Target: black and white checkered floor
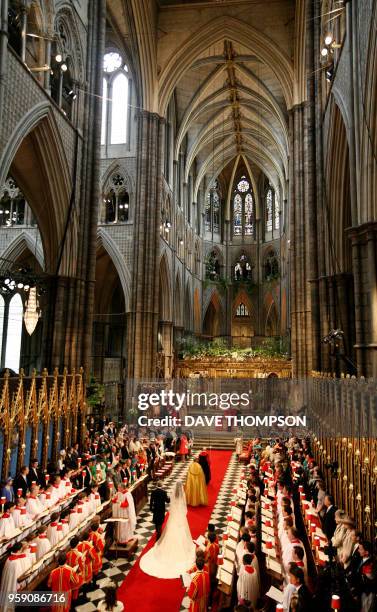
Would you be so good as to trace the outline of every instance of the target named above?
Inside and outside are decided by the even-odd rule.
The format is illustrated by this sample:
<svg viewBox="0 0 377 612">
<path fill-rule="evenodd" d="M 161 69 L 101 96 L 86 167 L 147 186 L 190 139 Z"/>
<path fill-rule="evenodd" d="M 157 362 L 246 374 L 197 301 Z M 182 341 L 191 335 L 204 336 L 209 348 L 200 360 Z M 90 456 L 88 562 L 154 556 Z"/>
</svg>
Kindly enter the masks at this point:
<svg viewBox="0 0 377 612">
<path fill-rule="evenodd" d="M 131 560 L 120 558 L 110 561 L 103 557 L 103 569 L 96 578 L 96 589 L 81 593 L 75 604 L 75 611 L 80 612 L 95 612 L 99 601 L 103 600 L 104 594 L 102 588 L 111 581 L 120 586 L 139 557 L 144 548 L 154 533 L 154 526 L 148 503 L 137 517 L 137 523 L 134 536 L 138 538 L 138 552 Z M 238 462 L 235 454 L 233 454 L 230 461 L 213 510 L 210 521 L 216 525 L 216 529 L 220 532 L 226 528 L 226 520 L 232 495 L 232 490 L 238 483 L 240 479 L 241 466 Z M 164 480 L 164 487 L 168 495 L 172 493 L 174 485 L 177 480 L 185 481 L 190 461 L 175 464 L 170 476 Z M 183 611 L 189 609 L 189 601 L 186 596 L 182 602 L 180 610 Z M 155 487 L 154 483 L 149 483 L 149 491 Z"/>
</svg>

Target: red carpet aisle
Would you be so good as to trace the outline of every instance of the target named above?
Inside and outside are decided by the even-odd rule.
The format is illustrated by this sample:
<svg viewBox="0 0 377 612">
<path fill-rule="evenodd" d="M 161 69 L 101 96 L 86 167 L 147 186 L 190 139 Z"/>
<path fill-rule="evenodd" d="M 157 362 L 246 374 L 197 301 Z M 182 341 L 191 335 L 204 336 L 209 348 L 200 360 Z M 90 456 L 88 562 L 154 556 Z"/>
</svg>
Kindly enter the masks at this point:
<svg viewBox="0 0 377 612">
<path fill-rule="evenodd" d="M 182 588 L 180 579 L 163 580 L 149 576 L 140 570 L 139 559 L 135 564 L 118 591 L 118 598 L 125 604 L 126 612 L 132 611 L 137 609 L 141 612 L 156 612 L 160 610 L 167 612 L 179 612 L 181 601 L 185 594 L 184 588 Z M 226 471 L 232 454 L 230 451 L 211 451 L 211 481 L 208 487 L 208 506 L 193 508 L 189 507 L 188 514 L 188 519 L 192 535 L 194 539 L 204 532 L 209 521 Z M 154 535 L 143 551 L 143 555 L 153 544 L 155 540 Z"/>
</svg>

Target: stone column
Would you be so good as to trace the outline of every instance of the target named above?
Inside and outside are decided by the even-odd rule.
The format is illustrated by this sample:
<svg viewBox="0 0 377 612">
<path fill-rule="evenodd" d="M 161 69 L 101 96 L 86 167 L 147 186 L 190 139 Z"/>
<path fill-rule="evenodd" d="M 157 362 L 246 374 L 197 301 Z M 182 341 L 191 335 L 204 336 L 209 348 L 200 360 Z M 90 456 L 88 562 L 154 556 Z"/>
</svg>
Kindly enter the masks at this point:
<svg viewBox="0 0 377 612">
<path fill-rule="evenodd" d="M 376 266 L 377 256 L 377 222 L 371 222 L 354 227 L 349 230 L 352 245 L 355 299 L 355 316 L 356 338 L 355 350 L 359 376 L 377 377 L 377 270 Z"/>
<path fill-rule="evenodd" d="M 7 70 L 7 64 L 8 52 L 7 48 L 8 42 L 8 0 L 2 0 L 1 4 L 0 13 L 0 125 L 2 124 L 3 116 L 4 103 L 5 87 L 5 81 Z"/>
<path fill-rule="evenodd" d="M 67 229 L 66 242 L 61 248 L 62 258 L 57 264 L 56 276 L 52 277 L 48 295 L 48 308 L 44 317 L 43 364 L 49 369 L 66 367 L 70 369 L 83 366 L 88 377 L 91 364 L 91 349 L 93 326 L 97 223 L 100 194 L 100 149 L 102 94 L 102 72 L 105 36 L 106 10 L 105 0 L 89 3 L 88 47 L 85 99 L 85 110 L 82 127 L 83 143 L 78 144 L 78 154 L 76 166 L 73 175 L 73 188 L 72 197 L 79 211 L 79 223 L 77 229 L 74 223 L 75 215 L 71 215 Z M 61 275 L 62 262 L 72 260 L 69 251 L 69 240 L 74 234 L 77 241 L 77 257 L 70 277 Z M 75 191 L 75 187 L 80 183 L 80 191 Z"/>
<path fill-rule="evenodd" d="M 136 187 L 134 235 L 134 262 L 128 326 L 128 377 L 136 379 L 154 378 L 156 366 L 157 338 L 159 311 L 158 304 L 159 278 L 159 253 L 160 249 L 159 224 L 162 195 L 162 169 L 165 120 L 154 113 L 140 111 L 138 118 L 137 172 Z"/>
</svg>

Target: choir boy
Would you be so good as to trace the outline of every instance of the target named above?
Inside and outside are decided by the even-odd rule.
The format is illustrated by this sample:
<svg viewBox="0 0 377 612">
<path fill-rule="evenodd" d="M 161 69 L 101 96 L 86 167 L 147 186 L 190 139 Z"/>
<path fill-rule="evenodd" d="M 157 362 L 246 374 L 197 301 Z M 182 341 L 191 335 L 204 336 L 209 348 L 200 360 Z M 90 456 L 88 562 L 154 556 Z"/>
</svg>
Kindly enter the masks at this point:
<svg viewBox="0 0 377 612">
<path fill-rule="evenodd" d="M 47 585 L 50 587 L 53 593 L 64 593 L 65 597 L 65 602 L 62 604 L 57 604 L 52 606 L 52 610 L 57 612 L 69 612 L 71 608 L 72 594 L 72 590 L 80 583 L 80 577 L 66 562 L 66 553 L 63 552 L 59 554 L 58 561 L 58 567 L 52 571 L 48 579 Z"/>
<path fill-rule="evenodd" d="M 205 612 L 207 609 L 207 602 L 210 590 L 210 581 L 208 572 L 204 571 L 204 559 L 198 558 L 197 559 L 196 563 L 198 570 L 193 576 L 192 581 L 188 589 L 187 594 L 190 600 L 189 612 Z"/>
</svg>

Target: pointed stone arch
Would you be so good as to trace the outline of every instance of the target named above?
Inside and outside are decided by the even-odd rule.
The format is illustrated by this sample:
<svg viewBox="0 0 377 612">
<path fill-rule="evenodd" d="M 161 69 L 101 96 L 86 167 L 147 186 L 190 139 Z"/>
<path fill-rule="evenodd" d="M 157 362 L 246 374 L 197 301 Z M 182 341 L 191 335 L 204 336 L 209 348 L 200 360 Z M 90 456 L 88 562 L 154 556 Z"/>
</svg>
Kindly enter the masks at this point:
<svg viewBox="0 0 377 612">
<path fill-rule="evenodd" d="M 211 293 L 209 301 L 204 313 L 203 322 L 203 335 L 209 336 L 213 338 L 221 336 L 222 334 L 224 322 L 223 311 L 220 298 L 216 289 Z"/>
<path fill-rule="evenodd" d="M 182 327 L 183 323 L 182 318 L 182 307 L 183 303 L 182 296 L 182 286 L 180 272 L 178 271 L 176 275 L 174 290 L 174 324 L 178 327 Z"/>
<path fill-rule="evenodd" d="M 193 328 L 193 317 L 192 298 L 192 294 L 189 280 L 188 282 L 187 280 L 185 292 L 184 307 L 184 318 L 183 322 L 185 330 L 191 331 Z"/>
<path fill-rule="evenodd" d="M 42 269 L 44 269 L 44 258 L 43 249 L 38 230 L 35 230 L 33 235 L 29 232 L 23 229 L 8 245 L 4 252 L 1 254 L 4 259 L 15 261 L 24 255 L 25 251 L 29 251 L 35 258 Z M 7 265 L 5 261 L 1 267 L 5 267 Z M 37 235 L 37 240 L 34 239 Z"/>
<path fill-rule="evenodd" d="M 100 246 L 102 246 L 109 256 L 117 271 L 124 295 L 126 313 L 128 312 L 130 305 L 130 298 L 131 276 L 130 271 L 126 262 L 117 245 L 105 228 L 99 227 L 97 231 L 97 251 Z"/>
<path fill-rule="evenodd" d="M 232 308 L 231 329 L 232 345 L 244 348 L 249 348 L 251 345 L 252 338 L 255 334 L 256 323 L 255 314 L 250 296 L 247 294 L 246 290 L 242 289 L 238 291 L 238 292 L 233 301 Z M 242 314 L 238 312 L 242 307 Z"/>
<path fill-rule="evenodd" d="M 173 318 L 171 279 L 170 268 L 166 253 L 163 254 L 160 260 L 159 271 L 159 317 L 160 321 L 171 322 Z"/>
<path fill-rule="evenodd" d="M 33 107 L 22 119 L 15 128 L 3 152 L 0 162 L 0 184 L 4 184 L 9 172 L 14 177 L 34 214 L 42 239 L 46 271 L 55 273 L 68 210 L 71 188 L 71 176 L 60 135 L 49 102 L 42 102 Z M 74 260 L 77 246 L 72 232 L 66 241 L 70 243 L 69 258 L 63 258 L 60 269 L 61 273 L 70 273 L 67 259 Z M 75 225 L 75 218 L 71 224 L 72 231 Z"/>
<path fill-rule="evenodd" d="M 264 306 L 264 333 L 266 337 L 277 336 L 280 334 L 280 319 L 276 303 L 271 293 L 268 293 L 265 299 Z"/>
</svg>

